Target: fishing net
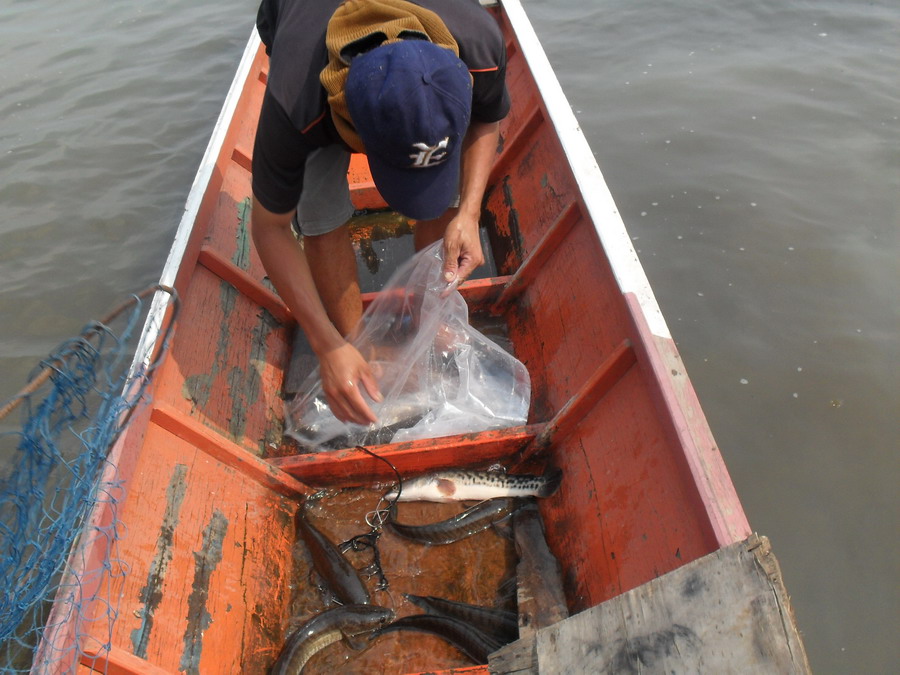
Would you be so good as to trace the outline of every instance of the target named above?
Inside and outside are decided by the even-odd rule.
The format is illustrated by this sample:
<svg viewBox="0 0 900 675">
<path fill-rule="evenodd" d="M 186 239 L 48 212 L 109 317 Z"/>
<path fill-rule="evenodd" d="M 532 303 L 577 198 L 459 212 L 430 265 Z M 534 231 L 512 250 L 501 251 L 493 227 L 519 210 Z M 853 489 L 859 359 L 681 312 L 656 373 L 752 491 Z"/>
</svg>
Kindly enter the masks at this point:
<svg viewBox="0 0 900 675">
<path fill-rule="evenodd" d="M 363 315 L 352 343 L 369 360 L 383 398 L 379 403 L 367 399 L 379 422 L 368 426 L 341 422 L 332 413 L 324 397 L 318 369 L 313 370 L 288 406 L 285 432 L 307 451 L 313 452 L 354 446 L 406 441 L 503 428 L 524 424 L 529 410 L 531 387 L 527 368 L 511 354 L 469 324 L 467 303 L 457 289 L 442 278 L 443 254 L 440 240 L 401 264 Z"/>
<path fill-rule="evenodd" d="M 0 409 L 0 479 L 0 664 L 0 672 L 74 672 L 82 655 L 106 651 L 117 611 L 108 589 L 113 580 L 128 572 L 117 558 L 115 545 L 124 532 L 116 516 L 116 505 L 122 500 L 122 489 L 109 453 L 142 397 L 167 344 L 168 330 L 151 345 L 146 358 L 135 358 L 148 297 L 171 298 L 173 313 L 177 307 L 174 289 L 154 286 L 132 297 L 100 321 L 90 322 L 79 336 L 65 341 L 38 365 L 27 386 Z M 11 426 L 9 414 L 18 407 L 21 418 L 19 426 Z M 94 638 L 85 639 L 87 625 Z"/>
</svg>

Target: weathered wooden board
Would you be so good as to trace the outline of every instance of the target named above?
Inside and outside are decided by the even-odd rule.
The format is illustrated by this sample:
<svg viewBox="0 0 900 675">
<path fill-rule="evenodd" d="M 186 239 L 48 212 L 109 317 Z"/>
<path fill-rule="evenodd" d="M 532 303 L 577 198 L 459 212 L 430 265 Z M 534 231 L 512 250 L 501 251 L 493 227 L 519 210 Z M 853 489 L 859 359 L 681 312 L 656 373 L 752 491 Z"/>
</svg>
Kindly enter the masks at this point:
<svg viewBox="0 0 900 675">
<path fill-rule="evenodd" d="M 721 549 L 617 597 L 509 645 L 490 657 L 490 673 L 590 674 L 659 673 L 810 673 L 809 666 L 775 557 L 766 538 L 753 535 L 746 540 Z"/>
<path fill-rule="evenodd" d="M 537 503 L 533 501 L 515 512 L 512 519 L 515 546 L 519 557 L 516 571 L 517 583 L 517 603 L 519 618 L 519 637 L 532 636 L 541 628 L 553 625 L 569 616 L 563 589 L 562 572 L 559 562 L 548 548 Z"/>
<path fill-rule="evenodd" d="M 278 493 L 257 479 L 224 462 L 152 421 L 144 435 L 145 448 L 125 489 L 129 498 L 119 505 L 118 514 L 122 536 L 115 548 L 116 557 L 128 566 L 127 572 L 109 579 L 110 594 L 120 611 L 111 635 L 98 637 L 120 650 L 111 657 L 121 661 L 125 652 L 168 672 L 203 673 L 264 672 L 273 660 L 281 641 L 295 579 L 293 515 L 298 501 Z"/>
</svg>

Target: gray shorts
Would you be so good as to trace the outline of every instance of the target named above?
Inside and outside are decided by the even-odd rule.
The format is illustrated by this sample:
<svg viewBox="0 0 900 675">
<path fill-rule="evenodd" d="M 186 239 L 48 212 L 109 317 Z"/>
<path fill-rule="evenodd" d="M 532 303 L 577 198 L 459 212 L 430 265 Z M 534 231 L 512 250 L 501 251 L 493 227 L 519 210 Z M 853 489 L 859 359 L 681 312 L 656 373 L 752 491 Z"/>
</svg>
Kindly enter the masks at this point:
<svg viewBox="0 0 900 675">
<path fill-rule="evenodd" d="M 338 228 L 351 218 L 355 210 L 351 200 L 347 176 L 350 160 L 350 154 L 342 145 L 330 145 L 315 149 L 307 158 L 304 176 L 304 186 L 297 208 L 295 219 L 295 228 L 305 236 L 314 236 L 326 234 Z"/>
<path fill-rule="evenodd" d="M 351 200 L 347 176 L 350 160 L 350 152 L 340 145 L 330 145 L 315 149 L 307 158 L 304 175 L 304 185 L 294 220 L 294 228 L 303 236 L 315 236 L 327 234 L 349 221 L 355 210 Z M 457 208 L 460 202 L 459 193 L 448 207 Z"/>
</svg>

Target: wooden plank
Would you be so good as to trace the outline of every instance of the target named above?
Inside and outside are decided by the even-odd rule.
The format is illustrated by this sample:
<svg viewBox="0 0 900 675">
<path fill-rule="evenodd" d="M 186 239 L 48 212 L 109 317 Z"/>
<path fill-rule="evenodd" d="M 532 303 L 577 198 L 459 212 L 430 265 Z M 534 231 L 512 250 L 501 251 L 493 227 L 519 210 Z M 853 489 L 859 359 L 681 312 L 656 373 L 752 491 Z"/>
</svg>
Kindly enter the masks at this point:
<svg viewBox="0 0 900 675">
<path fill-rule="evenodd" d="M 160 668 L 146 661 L 123 649 L 113 646 L 106 650 L 99 649 L 95 645 L 84 649 L 80 659 L 81 666 L 86 667 L 79 670 L 94 673 L 104 673 L 108 675 L 171 675 L 171 671 Z"/>
<path fill-rule="evenodd" d="M 352 203 L 357 210 L 374 210 L 387 208 L 387 204 L 379 193 L 371 176 L 366 155 L 353 152 L 348 172 L 348 180 L 350 187 Z"/>
<path fill-rule="evenodd" d="M 423 439 L 368 447 L 369 452 L 388 460 L 404 476 L 452 468 L 489 466 L 493 463 L 505 461 L 528 444 L 541 429 L 542 425 L 527 425 L 430 439 Z M 270 459 L 271 464 L 309 485 L 334 487 L 367 485 L 376 480 L 394 480 L 394 473 L 386 463 L 366 452 L 351 448 L 342 450 L 294 455 Z"/>
<path fill-rule="evenodd" d="M 518 464 L 526 463 L 531 457 L 548 449 L 568 436 L 579 423 L 635 363 L 635 355 L 630 342 L 626 338 L 598 367 L 587 381 L 545 426 L 543 430 L 523 452 Z"/>
<path fill-rule="evenodd" d="M 656 399 L 659 419 L 670 425 L 670 433 L 680 451 L 679 456 L 690 474 L 719 548 L 741 541 L 752 532 L 725 464 L 673 340 L 652 334 L 636 295 L 626 293 L 625 298 L 636 337 L 634 341 L 639 361 L 648 373 L 647 380 Z"/>
<path fill-rule="evenodd" d="M 119 526 L 125 534 L 117 544 L 116 556 L 129 565 L 128 573 L 109 577 L 109 596 L 120 610 L 110 635 L 102 622 L 90 643 L 109 644 L 165 671 L 216 675 L 235 672 L 262 673 L 270 665 L 283 637 L 284 623 L 291 614 L 292 586 L 296 581 L 293 516 L 298 503 L 153 423 L 144 433 L 145 449 L 125 489 L 129 498 L 118 505 Z"/>
<path fill-rule="evenodd" d="M 729 546 L 586 611 L 537 632 L 532 638 L 518 641 L 491 655 L 490 673 L 594 673 L 809 673 L 810 669 L 777 563 L 767 539 L 754 534 L 744 541 Z"/>
<path fill-rule="evenodd" d="M 562 567 L 547 545 L 538 505 L 533 502 L 515 511 L 513 518 L 514 541 L 519 558 L 516 570 L 517 586 L 517 604 L 519 619 L 519 637 L 531 636 L 539 629 L 552 625 L 568 617 L 569 613 L 563 589 Z"/>
<path fill-rule="evenodd" d="M 223 257 L 213 249 L 206 247 L 201 247 L 198 258 L 198 263 L 227 283 L 231 285 L 239 292 L 250 300 L 265 309 L 280 323 L 284 324 L 292 319 L 290 311 L 278 295 L 246 272 Z"/>
<path fill-rule="evenodd" d="M 470 310 L 474 312 L 493 312 L 491 306 L 511 279 L 505 276 L 487 278 L 468 280 L 459 285 L 458 289 Z M 361 297 L 363 307 L 366 308 L 379 297 L 383 297 L 387 293 L 392 293 L 397 297 L 403 297 L 407 291 L 403 289 L 394 289 L 390 291 L 380 291 L 363 293 Z"/>
<path fill-rule="evenodd" d="M 168 404 L 161 402 L 152 410 L 151 421 L 176 436 L 185 440 L 211 457 L 240 472 L 261 484 L 281 494 L 294 497 L 312 494 L 314 490 L 237 444 L 210 429 Z"/>
<path fill-rule="evenodd" d="M 273 315 L 203 266 L 197 266 L 190 288 L 182 294 L 183 308 L 168 357 L 157 375 L 156 402 L 168 404 L 257 455 L 263 456 L 279 443 L 282 435 L 283 401 L 279 392 L 289 355 L 291 331 L 278 322 Z"/>
<path fill-rule="evenodd" d="M 493 309 L 493 313 L 500 314 L 511 303 L 515 301 L 529 284 L 539 275 L 541 270 L 577 222 L 583 217 L 581 213 L 577 202 L 572 202 L 563 210 L 561 214 L 549 227 L 506 285 L 503 290 Z"/>
</svg>

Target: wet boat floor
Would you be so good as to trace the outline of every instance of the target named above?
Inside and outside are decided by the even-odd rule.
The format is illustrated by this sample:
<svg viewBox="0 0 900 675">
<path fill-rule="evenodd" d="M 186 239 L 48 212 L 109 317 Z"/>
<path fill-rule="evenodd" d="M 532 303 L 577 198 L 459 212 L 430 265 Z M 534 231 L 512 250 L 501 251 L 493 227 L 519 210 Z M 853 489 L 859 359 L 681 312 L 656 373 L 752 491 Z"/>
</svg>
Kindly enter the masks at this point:
<svg viewBox="0 0 900 675">
<path fill-rule="evenodd" d="M 387 590 L 377 590 L 379 577 L 360 574 L 370 592 L 371 603 L 393 609 L 397 618 L 423 612 L 405 598 L 404 594 L 431 595 L 461 602 L 515 610 L 515 568 L 517 560 L 514 544 L 508 534 L 508 519 L 495 528 L 489 529 L 452 544 L 428 546 L 402 538 L 385 529 L 377 540 L 383 572 L 388 584 Z M 363 651 L 355 651 L 342 642 L 327 647 L 312 658 L 304 672 L 362 672 L 403 673 L 429 671 L 474 665 L 468 658 L 443 639 L 422 632 L 398 631 L 380 637 Z M 311 523 L 337 544 L 371 531 L 366 518 L 390 486 L 379 489 L 353 488 L 323 492 L 307 501 L 304 512 Z M 328 607 L 304 545 L 299 539 L 294 548 L 295 569 L 291 591 L 292 616 L 286 627 L 285 634 Z M 404 502 L 398 504 L 398 522 L 420 524 L 440 521 L 460 513 L 469 503 Z M 357 570 L 365 570 L 373 561 L 372 550 L 350 551 L 344 554 Z"/>
</svg>

